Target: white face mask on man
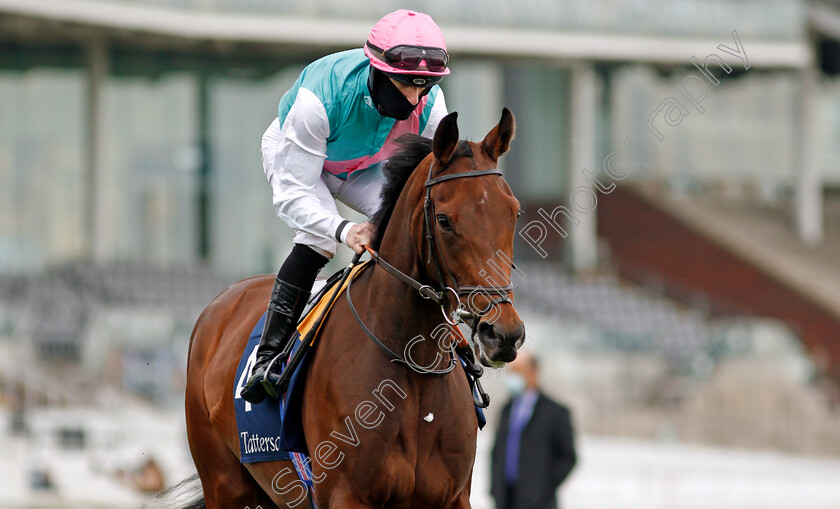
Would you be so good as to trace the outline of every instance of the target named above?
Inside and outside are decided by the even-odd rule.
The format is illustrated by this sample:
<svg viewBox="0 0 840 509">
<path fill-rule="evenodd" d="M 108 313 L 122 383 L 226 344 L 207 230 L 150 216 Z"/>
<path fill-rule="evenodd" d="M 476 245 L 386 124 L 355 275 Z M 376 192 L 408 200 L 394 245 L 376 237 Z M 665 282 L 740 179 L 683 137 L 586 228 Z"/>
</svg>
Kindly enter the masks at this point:
<svg viewBox="0 0 840 509">
<path fill-rule="evenodd" d="M 525 391 L 527 385 L 525 380 L 523 376 L 517 373 L 513 372 L 509 372 L 505 374 L 505 383 L 511 396 L 515 397 L 521 394 Z"/>
</svg>

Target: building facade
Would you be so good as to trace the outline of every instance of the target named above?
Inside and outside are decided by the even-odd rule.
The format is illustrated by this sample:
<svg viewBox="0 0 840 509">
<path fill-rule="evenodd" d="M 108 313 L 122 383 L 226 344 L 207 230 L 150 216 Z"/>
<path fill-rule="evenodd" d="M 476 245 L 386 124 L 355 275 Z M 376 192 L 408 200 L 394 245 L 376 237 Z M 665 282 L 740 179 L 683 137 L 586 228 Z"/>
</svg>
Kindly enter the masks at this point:
<svg viewBox="0 0 840 509">
<path fill-rule="evenodd" d="M 821 237 L 821 194 L 825 185 L 840 185 L 840 151 L 836 142 L 840 121 L 837 81 L 821 72 L 819 40 L 829 40 L 834 24 L 813 22 L 818 8 L 834 15 L 833 5 L 781 0 L 532 1 L 380 2 L 375 5 L 324 0 L 309 2 L 242 0 L 66 0 L 60 1 L 0 0 L 0 233 L 0 272 L 33 272 L 78 259 L 100 262 L 133 261 L 165 266 L 207 263 L 221 270 L 242 275 L 274 270 L 291 246 L 291 231 L 274 216 L 259 156 L 260 135 L 275 115 L 279 99 L 306 63 L 328 52 L 362 45 L 369 27 L 383 14 L 400 7 L 415 7 L 432 15 L 444 29 L 452 55 L 452 75 L 442 82 L 450 111 L 459 111 L 462 134 L 478 139 L 494 125 L 503 106 L 510 106 L 518 120 L 517 138 L 502 164 L 508 180 L 532 220 L 540 207 L 570 205 L 577 188 L 595 197 L 600 190 L 584 170 L 600 167 L 608 154 L 621 150 L 629 133 L 658 121 L 657 161 L 633 166 L 632 179 L 660 179 L 677 189 L 721 181 L 754 181 L 770 199 L 789 192 L 797 195 L 795 216 L 802 238 L 817 243 Z M 559 238 L 546 240 L 547 254 L 583 271 L 598 264 L 595 212 L 579 214 Z M 696 64 L 705 61 L 721 83 L 705 82 L 701 109 L 688 104 L 681 88 L 690 75 L 707 79 Z M 535 258 L 541 255 L 520 235 L 517 256 Z M 740 41 L 746 58 L 721 49 L 737 50 Z"/>
</svg>

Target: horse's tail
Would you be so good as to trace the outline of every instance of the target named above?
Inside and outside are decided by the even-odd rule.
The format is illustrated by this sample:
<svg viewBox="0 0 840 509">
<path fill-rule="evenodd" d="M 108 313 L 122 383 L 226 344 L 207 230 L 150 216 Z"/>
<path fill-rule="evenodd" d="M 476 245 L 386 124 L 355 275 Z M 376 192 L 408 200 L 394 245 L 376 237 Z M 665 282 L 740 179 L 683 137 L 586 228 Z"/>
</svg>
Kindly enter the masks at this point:
<svg viewBox="0 0 840 509">
<path fill-rule="evenodd" d="M 143 506 L 143 509 L 206 509 L 201 483 L 197 473 L 173 486 L 156 494 L 153 499 Z"/>
</svg>

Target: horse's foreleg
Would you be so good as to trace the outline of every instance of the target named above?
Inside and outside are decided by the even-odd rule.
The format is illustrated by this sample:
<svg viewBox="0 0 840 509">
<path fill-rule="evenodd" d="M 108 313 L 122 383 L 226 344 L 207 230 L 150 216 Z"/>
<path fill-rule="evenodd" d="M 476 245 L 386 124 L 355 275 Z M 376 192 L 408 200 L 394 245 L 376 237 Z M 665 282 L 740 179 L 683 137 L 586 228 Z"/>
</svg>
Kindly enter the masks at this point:
<svg viewBox="0 0 840 509">
<path fill-rule="evenodd" d="M 371 509 L 375 506 L 360 501 L 358 497 L 348 490 L 335 489 L 325 497 L 316 497 L 319 509 L 325 509 L 329 508 L 340 509 Z"/>
<path fill-rule="evenodd" d="M 455 502 L 451 507 L 451 509 L 471 509 L 470 498 L 468 493 L 461 495 Z"/>
<path fill-rule="evenodd" d="M 472 476 L 471 474 L 464 489 L 457 498 L 450 508 L 454 509 L 471 509 L 470 499 L 471 487 Z"/>
</svg>

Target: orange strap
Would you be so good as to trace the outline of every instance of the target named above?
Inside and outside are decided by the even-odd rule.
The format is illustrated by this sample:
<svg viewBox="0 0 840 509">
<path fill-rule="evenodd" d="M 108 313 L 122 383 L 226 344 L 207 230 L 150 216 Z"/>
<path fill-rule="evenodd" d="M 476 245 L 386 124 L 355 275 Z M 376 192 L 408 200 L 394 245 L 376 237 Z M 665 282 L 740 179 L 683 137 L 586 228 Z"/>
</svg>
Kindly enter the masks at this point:
<svg viewBox="0 0 840 509">
<path fill-rule="evenodd" d="M 298 325 L 297 329 L 300 334 L 299 340 L 303 341 L 309 331 L 324 311 L 328 304 L 332 295 L 337 291 L 339 296 L 344 290 L 350 278 L 355 278 L 365 268 L 370 265 L 371 259 L 354 267 L 353 268 L 349 277 L 340 288 L 336 285 L 323 295 L 317 304 L 313 307 L 302 321 Z M 317 331 L 313 339 L 313 345 L 317 335 Z M 331 306 L 330 309 L 326 309 L 326 313 L 329 313 Z M 338 299 L 335 299 L 332 304 L 334 304 Z M 323 326 L 325 320 L 320 323 Z"/>
</svg>

